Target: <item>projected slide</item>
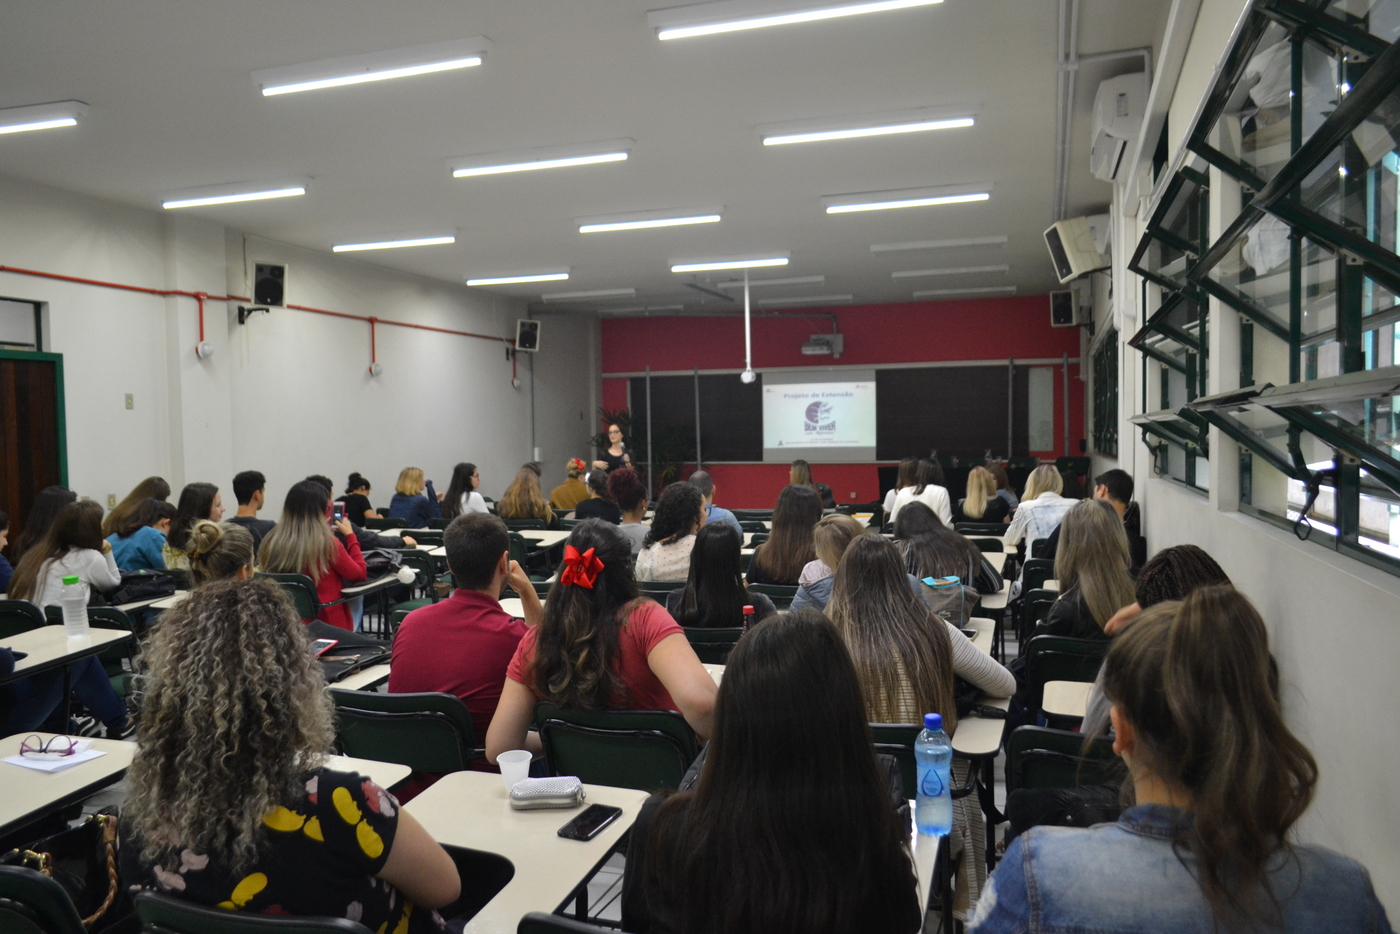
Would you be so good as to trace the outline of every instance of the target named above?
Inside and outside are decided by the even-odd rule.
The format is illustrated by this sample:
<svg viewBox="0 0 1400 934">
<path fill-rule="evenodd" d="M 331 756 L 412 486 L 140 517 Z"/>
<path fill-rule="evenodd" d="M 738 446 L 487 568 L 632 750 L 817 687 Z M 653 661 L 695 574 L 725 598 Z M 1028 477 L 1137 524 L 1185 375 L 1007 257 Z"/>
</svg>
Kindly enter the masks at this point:
<svg viewBox="0 0 1400 934">
<path fill-rule="evenodd" d="M 763 388 L 764 460 L 780 462 L 801 458 L 820 462 L 873 460 L 876 443 L 876 388 L 873 372 L 857 374 L 842 372 L 839 380 L 817 381 L 810 376 L 795 374 L 765 374 Z"/>
</svg>

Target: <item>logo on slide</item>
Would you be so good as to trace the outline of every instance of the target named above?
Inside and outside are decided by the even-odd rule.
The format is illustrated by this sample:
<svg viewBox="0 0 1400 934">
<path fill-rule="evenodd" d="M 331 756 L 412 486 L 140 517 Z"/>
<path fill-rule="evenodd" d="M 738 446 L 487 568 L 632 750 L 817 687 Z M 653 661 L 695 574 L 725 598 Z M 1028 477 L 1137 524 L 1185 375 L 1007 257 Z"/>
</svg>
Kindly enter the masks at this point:
<svg viewBox="0 0 1400 934">
<path fill-rule="evenodd" d="M 826 432 L 835 430 L 834 409 L 829 403 L 818 401 L 807 406 L 804 415 L 804 430 L 808 432 L 821 431 Z"/>
</svg>

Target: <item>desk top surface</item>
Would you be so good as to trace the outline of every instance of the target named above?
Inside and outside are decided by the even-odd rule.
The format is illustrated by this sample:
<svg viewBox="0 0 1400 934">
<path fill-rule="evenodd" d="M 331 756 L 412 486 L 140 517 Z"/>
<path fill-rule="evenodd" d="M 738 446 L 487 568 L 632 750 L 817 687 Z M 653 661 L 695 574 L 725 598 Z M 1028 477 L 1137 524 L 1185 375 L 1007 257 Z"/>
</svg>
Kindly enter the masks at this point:
<svg viewBox="0 0 1400 934">
<path fill-rule="evenodd" d="M 68 660 L 96 654 L 109 646 L 130 639 L 132 634 L 124 630 L 97 628 L 90 628 L 88 635 L 69 639 L 62 625 L 47 625 L 0 639 L 0 645 L 17 652 L 25 652 L 27 657 L 16 661 L 13 675 L 3 680 L 8 681 L 23 677 L 26 672 L 49 668 Z"/>
<path fill-rule="evenodd" d="M 583 842 L 559 838 L 557 831 L 583 808 L 518 811 L 511 809 L 502 779 L 496 774 L 465 771 L 448 774 L 405 806 L 439 843 L 495 853 L 513 862 L 516 872 L 508 884 L 465 926 L 470 934 L 514 934 L 521 917 L 531 911 L 554 912 L 634 822 L 647 795 L 642 791 L 585 784 L 586 805 L 598 803 L 622 808 L 623 814 L 591 841 Z"/>
<path fill-rule="evenodd" d="M 390 573 L 375 579 L 342 588 L 342 596 L 348 596 L 359 595 L 383 589 L 398 582 L 397 573 Z"/>
<path fill-rule="evenodd" d="M 377 665 L 370 666 L 348 676 L 329 686 L 337 689 L 354 690 L 367 690 L 377 686 L 388 680 L 391 666 L 387 663 L 382 663 Z"/>
<path fill-rule="evenodd" d="M 386 762 L 346 756 L 334 755 L 327 758 L 326 766 L 333 770 L 359 773 L 369 778 L 382 788 L 389 788 L 407 778 L 413 772 L 408 766 L 397 763 Z"/>
<path fill-rule="evenodd" d="M 0 761 L 0 787 L 4 787 L 4 794 L 0 796 L 0 830 L 37 815 L 56 804 L 70 802 L 119 780 L 130 766 L 137 747 L 134 742 L 115 740 L 93 739 L 91 748 L 104 752 L 102 756 L 54 773 L 42 772 Z M 0 739 L 0 758 L 17 755 L 22 741 L 33 734 L 47 740 L 56 734 L 25 732 Z"/>
<path fill-rule="evenodd" d="M 1092 682 L 1058 681 L 1051 681 L 1044 684 L 1042 709 L 1045 713 L 1059 716 L 1083 718 L 1086 713 L 1087 703 L 1092 687 Z"/>
<path fill-rule="evenodd" d="M 981 609 L 996 610 L 1004 609 L 1008 601 L 1011 581 L 1004 581 L 1002 589 L 998 592 L 994 594 L 983 595 L 980 600 Z"/>
</svg>

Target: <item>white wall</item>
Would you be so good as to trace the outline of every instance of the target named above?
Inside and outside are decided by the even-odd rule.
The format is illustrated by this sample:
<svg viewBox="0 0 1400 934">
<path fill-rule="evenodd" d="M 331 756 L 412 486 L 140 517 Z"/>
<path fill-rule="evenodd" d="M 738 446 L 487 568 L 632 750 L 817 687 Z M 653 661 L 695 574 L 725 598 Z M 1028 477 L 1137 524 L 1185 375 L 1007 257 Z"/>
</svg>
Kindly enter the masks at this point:
<svg viewBox="0 0 1400 934">
<path fill-rule="evenodd" d="M 377 328 L 381 377 L 369 377 L 369 326 L 363 322 L 279 308 L 238 326 L 234 303 L 206 304 L 206 338 L 216 349 L 210 360 L 197 359 L 198 317 L 194 299 L 143 294 L 0 272 L 0 297 L 47 302 L 47 349 L 64 355 L 70 486 L 87 496 L 123 495 L 144 476 L 160 473 L 177 489 L 196 479 L 217 483 L 231 509 L 230 478 L 241 469 L 259 469 L 268 476 L 269 513 L 276 513 L 288 487 L 310 473 L 327 473 L 340 488 L 351 469 L 370 477 L 375 505 L 386 505 L 401 467 L 419 465 L 445 491 L 453 464 L 464 459 L 478 463 L 487 495 L 499 496 L 520 464 L 530 458 L 529 362 L 521 361 L 522 388 L 514 389 L 504 342 L 384 325 Z M 139 210 L 0 177 L 0 264 L 155 288 L 249 296 L 242 234 L 198 218 Z M 524 303 L 329 255 L 248 237 L 247 261 L 287 262 L 289 303 L 510 338 Z M 577 409 L 596 397 L 595 322 L 586 318 L 549 319 L 536 367 L 536 442 L 547 456 L 545 484 L 562 482 L 564 457 L 584 451 Z M 134 394 L 134 409 L 124 409 L 124 393 Z"/>
</svg>

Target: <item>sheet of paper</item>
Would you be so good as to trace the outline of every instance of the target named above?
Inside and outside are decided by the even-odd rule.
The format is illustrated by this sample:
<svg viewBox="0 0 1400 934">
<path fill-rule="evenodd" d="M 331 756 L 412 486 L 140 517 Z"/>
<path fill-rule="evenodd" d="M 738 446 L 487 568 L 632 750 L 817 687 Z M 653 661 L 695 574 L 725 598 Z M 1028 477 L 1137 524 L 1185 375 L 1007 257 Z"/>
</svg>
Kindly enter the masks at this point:
<svg viewBox="0 0 1400 934">
<path fill-rule="evenodd" d="M 79 742 L 79 751 L 69 756 L 58 757 L 15 755 L 4 758 L 4 762 L 39 771 L 50 773 L 58 772 L 105 755 L 105 752 L 88 748 L 90 743 Z"/>
</svg>

